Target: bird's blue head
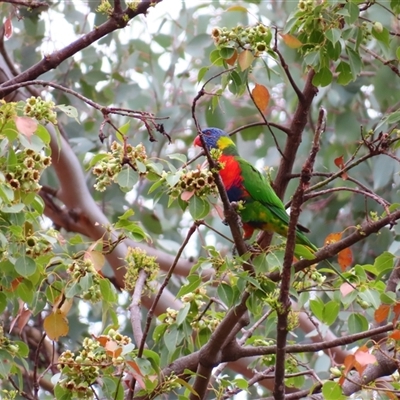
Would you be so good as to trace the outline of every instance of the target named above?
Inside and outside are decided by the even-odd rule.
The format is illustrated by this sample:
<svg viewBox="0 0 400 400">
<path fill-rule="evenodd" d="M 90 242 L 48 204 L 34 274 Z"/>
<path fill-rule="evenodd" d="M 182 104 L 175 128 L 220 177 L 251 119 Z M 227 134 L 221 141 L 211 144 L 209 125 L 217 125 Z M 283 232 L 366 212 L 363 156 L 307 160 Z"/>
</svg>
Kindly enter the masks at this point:
<svg viewBox="0 0 400 400">
<path fill-rule="evenodd" d="M 225 146 L 221 146 L 222 142 L 220 139 L 222 138 L 227 139 L 231 142 L 231 140 L 227 134 L 227 133 L 222 130 L 218 128 L 210 127 L 212 128 L 207 128 L 202 131 L 202 136 L 209 150 L 213 149 L 214 148 L 221 149 Z M 194 139 L 194 144 L 197 146 L 202 147 L 202 143 L 200 138 L 200 134 Z"/>
</svg>

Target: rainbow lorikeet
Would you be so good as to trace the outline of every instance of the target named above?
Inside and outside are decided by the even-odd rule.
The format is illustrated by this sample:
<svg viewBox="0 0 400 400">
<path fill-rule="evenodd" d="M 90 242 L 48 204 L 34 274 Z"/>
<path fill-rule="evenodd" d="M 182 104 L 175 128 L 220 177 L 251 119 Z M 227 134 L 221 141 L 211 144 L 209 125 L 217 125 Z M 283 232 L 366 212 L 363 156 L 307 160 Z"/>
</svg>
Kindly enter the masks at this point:
<svg viewBox="0 0 400 400">
<path fill-rule="evenodd" d="M 254 167 L 250 163 L 239 156 L 236 146 L 229 136 L 223 130 L 216 128 L 207 128 L 202 131 L 203 138 L 209 150 L 214 149 L 219 149 L 222 153 L 218 160 L 222 166 L 219 172 L 227 193 L 230 202 L 237 202 L 242 201 L 244 206 L 240 213 L 244 231 L 244 238 L 249 239 L 252 235 L 255 229 L 271 232 L 275 232 L 286 237 L 288 232 L 289 218 L 282 201 L 277 195 L 265 177 Z M 308 232 L 307 228 L 297 225 L 296 234 L 296 242 L 316 251 L 319 249 L 309 241 L 304 232 Z M 202 147 L 200 136 L 197 136 L 194 142 L 195 145 Z"/>
<path fill-rule="evenodd" d="M 244 232 L 244 238 L 249 239 L 252 235 L 255 229 L 277 233 L 287 238 L 289 222 L 290 218 L 286 211 L 283 203 L 264 176 L 248 162 L 239 156 L 236 146 L 227 133 L 220 129 L 216 128 L 207 128 L 202 131 L 202 136 L 208 149 L 219 149 L 221 154 L 218 160 L 222 166 L 219 172 L 227 193 L 230 202 L 237 202 L 242 201 L 244 206 L 240 211 L 240 216 L 242 221 Z M 307 237 L 303 232 L 309 232 L 307 228 L 297 225 L 296 232 L 296 242 L 305 246 L 315 253 L 318 249 Z M 340 276 L 343 280 L 356 289 L 328 260 L 325 260 L 330 269 Z M 200 136 L 197 136 L 194 141 L 195 145 L 202 147 Z"/>
</svg>

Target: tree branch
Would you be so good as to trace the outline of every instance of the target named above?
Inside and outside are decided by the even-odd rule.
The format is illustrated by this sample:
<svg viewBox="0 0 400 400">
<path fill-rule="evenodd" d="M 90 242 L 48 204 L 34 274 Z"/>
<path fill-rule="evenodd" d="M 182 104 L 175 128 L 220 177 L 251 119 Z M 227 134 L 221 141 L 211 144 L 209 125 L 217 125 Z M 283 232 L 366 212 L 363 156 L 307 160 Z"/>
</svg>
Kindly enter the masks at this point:
<svg viewBox="0 0 400 400">
<path fill-rule="evenodd" d="M 49 55 L 44 57 L 41 61 L 19 74 L 15 77 L 0 85 L 0 98 L 3 98 L 14 90 L 9 88 L 15 84 L 33 80 L 48 71 L 55 68 L 64 61 L 80 51 L 86 48 L 101 38 L 118 29 L 124 28 L 130 20 L 138 15 L 145 14 L 151 6 L 154 6 L 163 0 L 142 0 L 134 10 L 129 8 L 123 12 L 118 14 L 114 13 L 112 17 L 92 31 L 76 40 L 64 48 Z"/>
</svg>

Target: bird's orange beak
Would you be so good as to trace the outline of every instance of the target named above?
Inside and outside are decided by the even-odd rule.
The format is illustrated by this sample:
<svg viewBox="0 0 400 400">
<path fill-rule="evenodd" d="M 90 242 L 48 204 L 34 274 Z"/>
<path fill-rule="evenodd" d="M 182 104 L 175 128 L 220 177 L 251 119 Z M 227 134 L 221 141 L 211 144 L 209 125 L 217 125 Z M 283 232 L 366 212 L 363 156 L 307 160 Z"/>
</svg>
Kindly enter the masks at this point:
<svg viewBox="0 0 400 400">
<path fill-rule="evenodd" d="M 197 136 L 196 137 L 193 143 L 195 146 L 202 147 L 202 143 L 199 135 Z"/>
</svg>

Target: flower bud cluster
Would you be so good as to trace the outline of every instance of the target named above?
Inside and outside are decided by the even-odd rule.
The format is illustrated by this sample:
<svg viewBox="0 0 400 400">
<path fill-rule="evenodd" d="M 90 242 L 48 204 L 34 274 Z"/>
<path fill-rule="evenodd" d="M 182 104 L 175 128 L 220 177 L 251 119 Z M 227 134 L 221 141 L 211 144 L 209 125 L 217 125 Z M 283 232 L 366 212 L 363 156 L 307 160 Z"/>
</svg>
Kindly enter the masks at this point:
<svg viewBox="0 0 400 400">
<path fill-rule="evenodd" d="M 51 122 L 49 123 L 57 124 L 57 115 L 55 111 L 54 112 L 55 104 L 53 101 L 47 101 L 43 100 L 40 96 L 36 97 L 32 97 L 28 98 L 24 107 L 23 111 L 26 116 L 34 118 L 38 121 L 41 121 L 46 123 Z"/>
<path fill-rule="evenodd" d="M 124 165 L 127 165 L 137 171 L 142 175 L 146 175 L 147 171 L 146 165 L 147 161 L 147 157 L 146 150 L 143 144 L 141 143 L 135 146 L 128 144 L 124 146 L 114 141 L 111 145 L 110 151 L 93 167 L 93 173 L 97 176 L 96 183 L 94 186 L 97 191 L 104 191 L 111 183 L 115 182 L 118 175 L 121 171 Z"/>
<path fill-rule="evenodd" d="M 25 241 L 26 245 L 26 251 L 25 249 L 26 255 L 27 255 L 33 258 L 36 258 L 40 256 L 48 253 L 52 250 L 52 246 L 50 242 L 46 239 L 43 237 L 39 235 L 31 235 L 27 237 L 26 237 Z"/>
<path fill-rule="evenodd" d="M 51 158 L 38 153 L 31 149 L 26 149 L 16 153 L 17 163 L 8 165 L 8 170 L 5 174 L 6 183 L 14 190 L 20 190 L 25 193 L 32 192 L 37 192 L 41 189 L 41 185 L 38 183 L 42 172 L 46 168 L 51 164 Z"/>
<path fill-rule="evenodd" d="M 176 321 L 178 315 L 178 311 L 174 309 L 168 307 L 163 315 L 164 318 L 162 322 L 168 325 L 173 325 Z"/>
<path fill-rule="evenodd" d="M 150 292 L 154 290 L 151 284 L 156 278 L 158 274 L 159 270 L 159 265 L 156 260 L 156 257 L 150 256 L 143 250 L 139 248 L 133 248 L 129 247 L 127 253 L 125 260 L 126 264 L 126 273 L 124 279 L 125 286 L 125 290 L 130 291 L 134 289 L 141 270 L 145 271 L 147 275 L 145 287 Z"/>
<path fill-rule="evenodd" d="M 75 281 L 78 281 L 90 273 L 92 280 L 92 284 L 87 290 L 82 293 L 82 298 L 91 302 L 95 303 L 101 300 L 102 296 L 100 288 L 100 282 L 102 278 L 96 270 L 91 260 L 89 259 L 77 259 L 72 262 L 68 267 L 67 271 Z"/>
<path fill-rule="evenodd" d="M 323 285 L 326 279 L 326 276 L 322 275 L 320 272 L 313 268 L 310 268 L 305 275 L 304 277 L 304 275 L 293 282 L 293 286 L 295 290 L 300 291 L 309 289 L 309 288 L 317 286 L 320 287 Z"/>
<path fill-rule="evenodd" d="M 260 23 L 258 25 L 249 27 L 237 26 L 231 29 L 225 28 L 214 28 L 212 31 L 212 37 L 215 43 L 218 48 L 233 47 L 247 48 L 254 51 L 258 55 L 266 51 L 270 48 L 270 44 L 272 37 L 272 33 L 270 28 Z"/>
<path fill-rule="evenodd" d="M 16 344 L 5 336 L 4 335 L 4 331 L 2 326 L 0 324 L 0 349 L 3 350 L 7 351 L 10 355 L 15 356 L 18 354 L 19 348 L 18 344 Z"/>
<path fill-rule="evenodd" d="M 175 186 L 171 189 L 169 194 L 174 198 L 178 198 L 182 193 L 187 192 L 194 192 L 195 196 L 200 197 L 206 197 L 211 194 L 216 195 L 218 194 L 217 188 L 211 171 L 204 169 L 197 169 L 193 170 L 188 170 L 190 171 L 183 170 L 178 182 Z"/>
<path fill-rule="evenodd" d="M 2 125 L 6 123 L 8 121 L 13 119 L 17 114 L 16 107 L 17 103 L 13 102 L 7 102 L 3 99 L 1 99 L 0 102 L 0 120 Z"/>
<path fill-rule="evenodd" d="M 121 355 L 115 356 L 114 352 L 108 352 L 98 339 L 88 338 L 83 339 L 82 349 L 77 355 L 69 350 L 64 351 L 60 356 L 58 360 L 58 367 L 62 374 L 58 384 L 72 393 L 74 398 L 83 399 L 93 399 L 93 392 L 90 386 L 98 379 L 105 368 L 112 366 L 116 367 L 124 363 L 125 359 Z M 119 347 L 126 345 L 131 343 L 131 339 L 111 329 L 107 335 L 101 335 L 102 342 L 112 341 Z"/>
<path fill-rule="evenodd" d="M 298 3 L 298 9 L 303 12 L 313 12 L 314 9 L 317 4 L 314 3 L 317 3 L 313 0 L 300 0 Z"/>
</svg>

